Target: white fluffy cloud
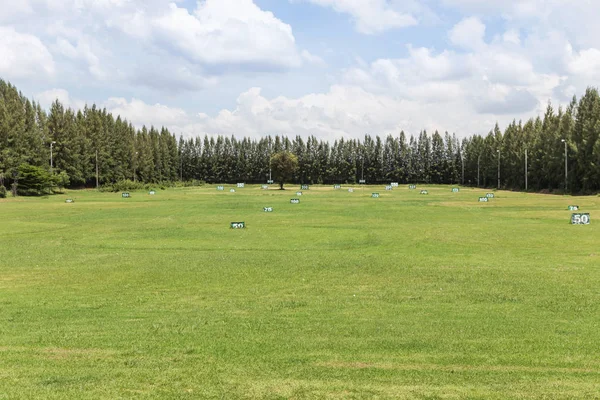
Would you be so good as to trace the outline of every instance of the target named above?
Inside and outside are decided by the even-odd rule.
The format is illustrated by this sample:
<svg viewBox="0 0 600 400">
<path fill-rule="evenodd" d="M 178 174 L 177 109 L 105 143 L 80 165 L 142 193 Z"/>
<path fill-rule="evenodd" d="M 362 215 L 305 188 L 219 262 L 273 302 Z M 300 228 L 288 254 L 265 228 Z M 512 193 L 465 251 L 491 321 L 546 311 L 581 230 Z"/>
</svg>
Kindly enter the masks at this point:
<svg viewBox="0 0 600 400">
<path fill-rule="evenodd" d="M 55 64 L 52 56 L 44 44 L 36 36 L 17 32 L 13 27 L 0 27 L 0 76 L 10 79 L 30 78 L 37 79 L 41 79 L 52 77 L 55 72 Z"/>
<path fill-rule="evenodd" d="M 157 127 L 165 126 L 170 127 L 182 126 L 189 123 L 189 118 L 187 113 L 181 109 L 159 104 L 150 105 L 141 100 L 133 98 L 130 102 L 124 98 L 110 98 L 102 105 L 115 115 L 119 115 L 138 127 L 144 125 L 148 126 L 153 125 Z"/>
<path fill-rule="evenodd" d="M 456 46 L 471 50 L 475 50 L 480 49 L 485 46 L 484 38 L 486 26 L 477 18 L 473 17 L 464 19 L 453 27 L 449 34 L 449 37 L 452 43 Z"/>
<path fill-rule="evenodd" d="M 350 15 L 355 22 L 356 28 L 359 32 L 367 34 L 376 34 L 392 28 L 401 28 L 416 25 L 417 21 L 414 16 L 409 13 L 400 12 L 390 4 L 389 0 L 304 0 L 325 7 L 329 7 L 333 9 L 337 12 Z"/>
</svg>

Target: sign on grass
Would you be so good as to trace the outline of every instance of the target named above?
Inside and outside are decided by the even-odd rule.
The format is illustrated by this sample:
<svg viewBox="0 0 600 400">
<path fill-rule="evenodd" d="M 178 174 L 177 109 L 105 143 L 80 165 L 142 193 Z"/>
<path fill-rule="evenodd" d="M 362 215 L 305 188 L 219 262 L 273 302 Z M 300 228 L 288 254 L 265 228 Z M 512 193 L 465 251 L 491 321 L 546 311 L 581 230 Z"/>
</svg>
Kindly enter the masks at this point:
<svg viewBox="0 0 600 400">
<path fill-rule="evenodd" d="M 268 188 L 268 185 L 262 185 L 261 188 L 263 190 L 268 190 L 269 186 Z"/>
<path fill-rule="evenodd" d="M 409 189 L 411 190 L 415 190 L 416 189 L 416 185 L 409 185 Z"/>
<path fill-rule="evenodd" d="M 130 194 L 131 193 L 125 192 L 122 193 L 122 198 L 129 198 L 131 197 Z"/>
<path fill-rule="evenodd" d="M 487 193 L 486 196 L 488 198 L 495 198 L 495 194 L 493 193 Z"/>
<path fill-rule="evenodd" d="M 309 190 L 309 185 L 307 184 L 302 184 L 301 186 L 301 190 Z"/>
<path fill-rule="evenodd" d="M 67 199 L 66 198 L 65 203 L 74 203 L 74 200 L 72 199 Z"/>
<path fill-rule="evenodd" d="M 389 185 L 385 187 L 386 192 L 387 191 L 391 191 L 392 189 L 392 187 L 393 186 Z"/>
<path fill-rule="evenodd" d="M 421 190 L 420 194 L 424 195 L 428 195 L 428 191 L 426 190 Z"/>
<path fill-rule="evenodd" d="M 304 194 L 300 191 L 298 192 L 296 192 L 297 197 L 298 196 L 302 196 Z"/>
<path fill-rule="evenodd" d="M 391 186 L 396 188 L 399 187 L 399 183 L 397 182 L 393 182 L 392 181 Z"/>
<path fill-rule="evenodd" d="M 370 197 L 375 198 L 379 198 L 380 196 L 380 194 L 378 193 L 372 193 L 372 196 Z"/>
<path fill-rule="evenodd" d="M 243 188 L 245 187 L 245 183 L 237 183 L 237 188 Z"/>
<path fill-rule="evenodd" d="M 568 205 L 568 210 L 571 211 L 579 211 L 579 206 L 575 205 L 570 205 L 569 207 Z"/>
<path fill-rule="evenodd" d="M 157 193 L 153 190 L 152 189 L 149 193 L 149 195 L 154 195 Z"/>
<path fill-rule="evenodd" d="M 348 191 L 349 193 L 353 193 L 354 191 L 354 189 L 353 188 L 349 188 Z"/>
<path fill-rule="evenodd" d="M 292 204 L 298 204 L 300 203 L 300 199 L 291 199 L 290 202 Z"/>
<path fill-rule="evenodd" d="M 224 191 L 224 186 L 217 186 L 217 190 L 220 191 Z"/>
<path fill-rule="evenodd" d="M 341 189 L 341 185 L 337 184 L 335 186 L 334 184 L 334 189 L 337 190 Z"/>
<path fill-rule="evenodd" d="M 479 197 L 479 202 L 489 202 L 489 198 L 487 197 Z"/>
<path fill-rule="evenodd" d="M 460 189 L 458 188 L 452 188 L 452 193 L 456 193 L 460 192 Z"/>
<path fill-rule="evenodd" d="M 265 207 L 263 208 L 264 212 L 273 212 L 273 207 Z"/>
<path fill-rule="evenodd" d="M 359 184 L 366 184 L 366 180 L 362 179 L 360 181 L 359 179 Z"/>
<path fill-rule="evenodd" d="M 571 224 L 579 224 L 586 225 L 590 224 L 590 219 L 591 221 L 590 214 L 588 213 L 573 213 L 571 217 Z"/>
<path fill-rule="evenodd" d="M 230 227 L 232 229 L 245 229 L 245 222 L 231 222 Z"/>
<path fill-rule="evenodd" d="M 268 181 L 267 179 L 267 184 L 272 184 L 275 182 L 271 179 L 269 179 Z"/>
<path fill-rule="evenodd" d="M 232 188 L 231 190 L 230 188 L 230 193 L 235 193 L 236 191 L 236 190 Z"/>
</svg>

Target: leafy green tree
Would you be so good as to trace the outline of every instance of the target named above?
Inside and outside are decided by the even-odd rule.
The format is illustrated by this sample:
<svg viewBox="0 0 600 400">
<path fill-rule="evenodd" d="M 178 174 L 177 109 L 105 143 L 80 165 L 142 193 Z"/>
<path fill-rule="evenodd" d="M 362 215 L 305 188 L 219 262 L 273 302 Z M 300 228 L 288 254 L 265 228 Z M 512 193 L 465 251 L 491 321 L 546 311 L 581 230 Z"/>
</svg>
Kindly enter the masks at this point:
<svg viewBox="0 0 600 400">
<path fill-rule="evenodd" d="M 274 154 L 271 158 L 271 165 L 273 173 L 273 177 L 276 182 L 280 185 L 280 189 L 283 190 L 284 188 L 284 183 L 292 179 L 298 167 L 298 159 L 296 155 L 287 151 L 281 151 Z"/>
</svg>

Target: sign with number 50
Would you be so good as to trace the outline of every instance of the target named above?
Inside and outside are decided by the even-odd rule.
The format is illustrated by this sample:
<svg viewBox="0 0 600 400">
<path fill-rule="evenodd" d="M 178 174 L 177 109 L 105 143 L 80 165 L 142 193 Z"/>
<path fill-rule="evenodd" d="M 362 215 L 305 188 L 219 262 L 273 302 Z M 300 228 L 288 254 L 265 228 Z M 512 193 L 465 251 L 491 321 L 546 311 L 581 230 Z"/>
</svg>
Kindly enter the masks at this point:
<svg viewBox="0 0 600 400">
<path fill-rule="evenodd" d="M 585 225 L 590 224 L 590 219 L 591 221 L 590 215 L 589 213 L 581 214 L 577 213 L 573 213 L 571 219 L 571 224 L 581 224 Z"/>
</svg>

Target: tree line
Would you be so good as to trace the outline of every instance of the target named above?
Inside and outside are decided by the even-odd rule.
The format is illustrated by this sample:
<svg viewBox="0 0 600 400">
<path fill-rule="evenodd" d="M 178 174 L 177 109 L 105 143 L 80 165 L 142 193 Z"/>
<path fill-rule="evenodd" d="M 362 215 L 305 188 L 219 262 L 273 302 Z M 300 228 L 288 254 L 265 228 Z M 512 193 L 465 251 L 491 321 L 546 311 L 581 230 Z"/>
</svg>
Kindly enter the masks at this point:
<svg viewBox="0 0 600 400">
<path fill-rule="evenodd" d="M 34 101 L 28 99 L 11 84 L 0 80 L 0 185 L 9 188 L 18 180 L 20 166 L 29 165 L 47 169 L 52 176 L 59 175 L 72 187 L 92 187 L 127 180 L 149 183 L 200 180 L 211 183 L 263 183 L 270 177 L 270 157 L 281 150 L 296 154 L 298 165 L 292 182 L 309 184 L 356 183 L 363 179 L 368 183 L 404 183 L 459 184 L 486 187 L 497 187 L 516 190 L 559 191 L 566 189 L 572 193 L 589 193 L 600 191 L 600 96 L 597 89 L 589 87 L 579 101 L 575 97 L 566 108 L 555 109 L 549 104 L 543 117 L 532 118 L 525 122 L 515 120 L 502 131 L 497 124 L 487 135 L 474 135 L 461 139 L 454 134 L 422 131 L 417 135 L 408 135 L 403 132 L 382 137 L 366 135 L 361 139 L 339 139 L 332 143 L 312 137 L 265 136 L 259 139 L 229 137 L 221 135 L 190 138 L 177 137 L 166 128 L 144 127 L 138 130 L 129 122 L 93 105 L 82 110 L 71 110 L 56 100 L 47 111 Z M 565 153 L 568 171 L 565 175 Z"/>
</svg>

